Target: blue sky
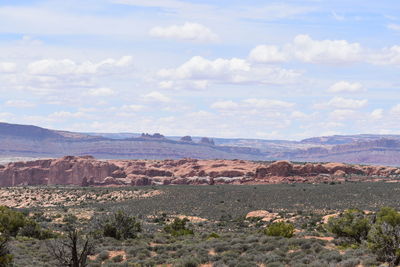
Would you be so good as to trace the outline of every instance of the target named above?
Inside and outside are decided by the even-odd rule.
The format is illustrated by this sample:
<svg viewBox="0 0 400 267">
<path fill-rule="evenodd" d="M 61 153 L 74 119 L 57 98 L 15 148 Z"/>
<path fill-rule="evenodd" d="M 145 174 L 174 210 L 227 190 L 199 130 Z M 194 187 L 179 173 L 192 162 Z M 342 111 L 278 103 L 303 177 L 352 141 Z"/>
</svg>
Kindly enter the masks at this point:
<svg viewBox="0 0 400 267">
<path fill-rule="evenodd" d="M 0 1 L 0 121 L 37 125 L 50 128 L 87 132 L 160 132 L 166 135 L 184 135 L 281 139 L 300 139 L 320 135 L 365 133 L 400 134 L 400 4 L 395 1 L 331 1 L 320 0 L 278 1 L 193 1 L 168 0 Z"/>
</svg>

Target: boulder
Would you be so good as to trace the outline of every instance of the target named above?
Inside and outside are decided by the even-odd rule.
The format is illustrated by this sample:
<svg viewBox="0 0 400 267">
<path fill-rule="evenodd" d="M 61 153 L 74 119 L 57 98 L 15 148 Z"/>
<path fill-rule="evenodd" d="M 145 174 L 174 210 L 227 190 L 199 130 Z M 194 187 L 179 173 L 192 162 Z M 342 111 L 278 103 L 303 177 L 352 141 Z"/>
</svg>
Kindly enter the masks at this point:
<svg viewBox="0 0 400 267">
<path fill-rule="evenodd" d="M 277 161 L 267 166 L 267 170 L 270 175 L 273 176 L 278 176 L 285 177 L 290 175 L 292 171 L 293 167 L 293 163 L 292 165 L 289 161 Z"/>
</svg>

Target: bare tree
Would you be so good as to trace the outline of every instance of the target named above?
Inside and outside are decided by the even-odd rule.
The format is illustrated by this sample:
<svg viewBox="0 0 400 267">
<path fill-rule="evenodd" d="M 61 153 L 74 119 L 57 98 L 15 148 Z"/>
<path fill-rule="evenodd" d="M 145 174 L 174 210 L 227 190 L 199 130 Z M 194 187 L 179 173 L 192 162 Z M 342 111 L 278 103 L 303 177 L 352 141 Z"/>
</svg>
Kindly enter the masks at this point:
<svg viewBox="0 0 400 267">
<path fill-rule="evenodd" d="M 89 238 L 82 239 L 80 234 L 78 230 L 74 228 L 75 229 L 69 229 L 67 232 L 66 238 L 58 240 L 54 240 L 48 243 L 48 248 L 49 252 L 60 264 L 60 266 L 71 267 L 84 267 L 88 265 L 87 262 L 88 255 L 90 255 L 93 251 L 93 245 Z"/>
</svg>

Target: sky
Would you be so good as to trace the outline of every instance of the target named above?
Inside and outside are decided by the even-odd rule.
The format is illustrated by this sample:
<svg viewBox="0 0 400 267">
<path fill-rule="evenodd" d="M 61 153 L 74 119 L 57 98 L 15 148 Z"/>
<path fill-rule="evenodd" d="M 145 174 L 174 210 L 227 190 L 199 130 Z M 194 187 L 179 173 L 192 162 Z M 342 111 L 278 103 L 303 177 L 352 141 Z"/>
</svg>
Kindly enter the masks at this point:
<svg viewBox="0 0 400 267">
<path fill-rule="evenodd" d="M 241 1 L 233 0 L 204 1 L 158 0 L 79 0 L 60 1 L 26 0 L 0 0 L 0 121 L 4 122 L 35 125 L 48 128 L 84 132 L 144 132 L 178 136 L 188 135 L 233 138 L 280 139 L 300 140 L 308 137 L 339 134 L 400 134 L 400 1 L 342 0 Z"/>
</svg>

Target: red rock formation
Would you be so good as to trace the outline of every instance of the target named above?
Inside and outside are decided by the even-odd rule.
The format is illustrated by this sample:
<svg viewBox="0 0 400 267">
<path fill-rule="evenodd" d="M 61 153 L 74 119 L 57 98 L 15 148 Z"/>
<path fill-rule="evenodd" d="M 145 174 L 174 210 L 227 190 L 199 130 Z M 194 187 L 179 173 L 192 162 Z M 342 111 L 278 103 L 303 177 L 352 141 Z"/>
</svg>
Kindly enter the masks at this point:
<svg viewBox="0 0 400 267">
<path fill-rule="evenodd" d="M 239 160 L 197 160 L 193 159 L 171 160 L 116 160 L 100 161 L 89 156 L 81 157 L 67 156 L 59 159 L 39 160 L 27 162 L 20 162 L 10 163 L 0 168 L 0 186 L 55 184 L 70 184 L 87 186 L 92 185 L 131 185 L 142 186 L 156 184 L 208 184 L 231 183 L 235 184 L 250 183 L 291 183 L 314 182 L 329 182 L 334 179 L 338 181 L 343 180 L 345 175 L 347 179 L 354 176 L 364 181 L 369 178 L 400 176 L 400 169 L 392 167 L 378 166 L 363 166 L 338 163 L 316 164 L 309 163 L 305 164 L 294 164 L 287 161 L 279 161 L 268 164 Z"/>
</svg>

